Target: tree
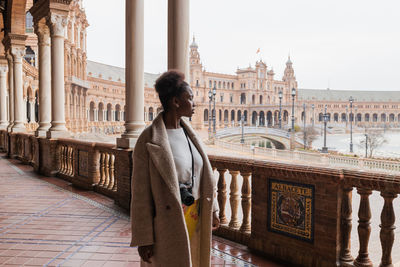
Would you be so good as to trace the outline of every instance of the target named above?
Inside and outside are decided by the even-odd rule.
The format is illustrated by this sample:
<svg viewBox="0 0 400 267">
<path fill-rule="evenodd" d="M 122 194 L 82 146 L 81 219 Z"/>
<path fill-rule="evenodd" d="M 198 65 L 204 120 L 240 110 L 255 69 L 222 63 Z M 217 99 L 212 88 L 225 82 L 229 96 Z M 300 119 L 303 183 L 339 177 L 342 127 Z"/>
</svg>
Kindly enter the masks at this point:
<svg viewBox="0 0 400 267">
<path fill-rule="evenodd" d="M 318 131 L 314 128 L 311 126 L 306 126 L 305 130 L 303 132 L 302 137 L 304 141 L 304 135 L 305 133 L 306 141 L 306 147 L 311 147 L 313 141 L 317 139 L 318 133 Z"/>
<path fill-rule="evenodd" d="M 359 147 L 364 148 L 366 149 L 368 157 L 371 158 L 376 150 L 378 148 L 384 144 L 387 143 L 387 139 L 384 136 L 383 132 L 376 130 L 370 130 L 366 129 L 365 133 L 366 137 L 365 139 L 360 141 L 359 146 Z"/>
</svg>

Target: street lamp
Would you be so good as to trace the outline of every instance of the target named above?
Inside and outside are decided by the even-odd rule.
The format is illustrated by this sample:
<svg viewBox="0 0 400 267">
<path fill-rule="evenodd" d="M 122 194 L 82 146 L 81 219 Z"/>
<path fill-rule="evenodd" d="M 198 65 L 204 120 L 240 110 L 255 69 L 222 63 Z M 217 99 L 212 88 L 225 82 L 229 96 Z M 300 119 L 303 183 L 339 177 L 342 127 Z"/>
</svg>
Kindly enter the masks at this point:
<svg viewBox="0 0 400 267">
<path fill-rule="evenodd" d="M 208 128 L 208 132 L 209 140 L 211 140 L 212 136 L 211 127 L 212 113 L 213 115 L 211 108 L 212 97 L 213 97 L 211 89 L 210 89 L 208 93 L 209 101 L 209 108 L 208 125 L 209 123 Z"/>
<path fill-rule="evenodd" d="M 215 107 L 216 97 L 216 86 L 214 83 L 214 87 L 212 91 L 213 99 L 213 129 L 214 139 L 216 135 L 216 111 Z"/>
<path fill-rule="evenodd" d="M 307 104 L 303 103 L 303 115 L 304 113 L 303 120 L 304 125 L 303 128 L 303 133 L 304 151 L 306 148 L 306 105 Z"/>
<path fill-rule="evenodd" d="M 294 119 L 295 121 L 294 112 L 294 102 L 296 94 L 296 89 L 294 88 L 292 88 L 292 94 L 291 92 L 292 98 L 292 131 L 294 134 Z"/>
<path fill-rule="evenodd" d="M 282 91 L 279 91 L 278 95 L 279 97 L 279 126 L 280 130 L 282 127 L 282 123 L 281 125 L 282 119 L 282 115 L 281 117 L 282 109 L 282 99 L 283 95 Z"/>
<path fill-rule="evenodd" d="M 353 120 L 352 107 L 354 99 L 353 99 L 351 95 L 349 99 L 350 105 L 350 153 L 353 153 L 353 149 L 352 134 L 352 122 Z"/>
<path fill-rule="evenodd" d="M 315 108 L 314 104 L 311 105 L 312 111 L 312 127 L 314 130 L 314 122 L 315 118 L 314 115 L 315 117 L 314 112 L 314 108 Z"/>
<path fill-rule="evenodd" d="M 324 120 L 324 146 L 322 147 L 322 151 L 320 152 L 324 153 L 328 153 L 328 149 L 326 145 L 326 130 L 328 118 L 327 111 L 327 105 L 325 105 L 323 118 Z"/>
</svg>

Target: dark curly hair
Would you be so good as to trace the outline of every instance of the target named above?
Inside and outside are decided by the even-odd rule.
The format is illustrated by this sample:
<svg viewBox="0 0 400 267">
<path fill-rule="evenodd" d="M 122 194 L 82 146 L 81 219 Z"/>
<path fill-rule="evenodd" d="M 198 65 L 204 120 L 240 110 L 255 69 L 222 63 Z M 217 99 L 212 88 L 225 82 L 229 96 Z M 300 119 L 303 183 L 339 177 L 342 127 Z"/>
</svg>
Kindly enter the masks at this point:
<svg viewBox="0 0 400 267">
<path fill-rule="evenodd" d="M 156 92 L 158 93 L 160 101 L 163 107 L 164 111 L 168 111 L 168 104 L 170 100 L 174 97 L 180 96 L 184 91 L 188 85 L 188 83 L 184 81 L 185 77 L 183 73 L 177 70 L 169 70 L 161 75 L 156 81 L 155 86 Z"/>
</svg>

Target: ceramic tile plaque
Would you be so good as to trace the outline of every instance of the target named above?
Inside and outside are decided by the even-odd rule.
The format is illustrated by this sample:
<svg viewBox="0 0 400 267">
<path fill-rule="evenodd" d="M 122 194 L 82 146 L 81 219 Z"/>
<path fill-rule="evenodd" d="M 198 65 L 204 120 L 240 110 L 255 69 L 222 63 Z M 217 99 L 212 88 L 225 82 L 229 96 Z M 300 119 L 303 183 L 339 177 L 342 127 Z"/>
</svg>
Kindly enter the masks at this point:
<svg viewBox="0 0 400 267">
<path fill-rule="evenodd" d="M 302 184 L 270 179 L 269 181 L 268 194 L 269 199 L 268 220 L 268 230 L 277 233 L 312 243 L 314 235 L 314 185 Z"/>
</svg>

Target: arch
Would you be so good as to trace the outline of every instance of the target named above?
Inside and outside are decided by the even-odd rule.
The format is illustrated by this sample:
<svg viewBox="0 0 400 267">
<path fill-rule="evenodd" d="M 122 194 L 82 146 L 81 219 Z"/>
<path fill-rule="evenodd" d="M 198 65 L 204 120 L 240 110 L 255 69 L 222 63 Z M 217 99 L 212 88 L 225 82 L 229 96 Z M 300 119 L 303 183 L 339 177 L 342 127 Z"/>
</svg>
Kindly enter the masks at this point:
<svg viewBox="0 0 400 267">
<path fill-rule="evenodd" d="M 384 113 L 382 113 L 381 116 L 381 122 L 386 122 L 387 118 L 386 114 Z"/>
<path fill-rule="evenodd" d="M 254 106 L 255 102 L 255 95 L 252 95 L 252 103 Z"/>
<path fill-rule="evenodd" d="M 395 116 L 392 112 L 389 116 L 389 122 L 394 122 L 395 120 Z"/>
<path fill-rule="evenodd" d="M 7 13 L 6 11 L 7 16 L 4 24 L 5 32 L 9 32 L 17 34 L 25 34 L 26 30 L 26 0 L 23 0 L 19 1 L 6 1 L 8 2 L 7 7 Z"/>
<path fill-rule="evenodd" d="M 233 110 L 231 110 L 231 121 L 233 121 L 234 123 L 235 119 L 235 111 Z"/>
<path fill-rule="evenodd" d="M 252 125 L 255 126 L 257 122 L 257 113 L 258 112 L 254 111 L 252 113 Z"/>
<path fill-rule="evenodd" d="M 107 105 L 106 120 L 108 121 L 112 121 L 112 106 L 109 102 Z"/>
<path fill-rule="evenodd" d="M 365 120 L 364 118 L 364 120 L 365 122 L 369 122 L 370 120 L 370 116 L 368 113 L 364 115 Z"/>
<path fill-rule="evenodd" d="M 327 116 L 328 120 L 326 121 L 330 122 L 331 120 L 331 113 L 327 113 L 328 118 Z"/>
<path fill-rule="evenodd" d="M 356 117 L 356 122 L 361 122 L 362 118 L 362 114 L 360 113 L 358 113 Z"/>
<path fill-rule="evenodd" d="M 322 112 L 318 114 L 318 120 L 319 122 L 323 122 L 323 113 Z"/>
<path fill-rule="evenodd" d="M 304 115 L 305 115 L 304 111 L 302 111 L 301 116 L 301 121 L 304 122 Z"/>
<path fill-rule="evenodd" d="M 284 110 L 283 113 L 283 120 L 284 122 L 288 122 L 289 114 L 287 110 Z"/>
<path fill-rule="evenodd" d="M 240 97 L 240 104 L 246 104 L 246 97 L 245 93 L 242 93 Z"/>
<path fill-rule="evenodd" d="M 148 119 L 149 121 L 153 121 L 154 116 L 154 112 L 153 107 L 150 107 L 148 113 Z"/>
<path fill-rule="evenodd" d="M 347 118 L 346 113 L 342 113 L 341 116 L 341 120 L 342 122 L 346 122 L 347 120 Z"/>
<path fill-rule="evenodd" d="M 272 126 L 272 113 L 273 112 L 269 111 L 267 113 L 267 124 L 269 127 Z"/>
<path fill-rule="evenodd" d="M 121 121 L 121 108 L 120 104 L 117 104 L 115 107 L 115 120 L 117 121 Z"/>
<path fill-rule="evenodd" d="M 373 122 L 377 122 L 378 120 L 378 114 L 374 113 L 373 116 Z"/>
<path fill-rule="evenodd" d="M 209 121 L 209 114 L 208 109 L 204 109 L 203 118 L 204 123 L 208 123 Z"/>
<path fill-rule="evenodd" d="M 224 122 L 227 123 L 229 122 L 229 112 L 230 111 L 226 110 L 224 112 Z"/>
<path fill-rule="evenodd" d="M 263 104 L 263 97 L 261 94 L 259 97 L 259 104 Z"/>
<path fill-rule="evenodd" d="M 259 114 L 259 125 L 261 126 L 265 126 L 265 115 L 264 111 L 261 111 Z"/>
<path fill-rule="evenodd" d="M 98 121 L 104 121 L 104 116 L 103 118 L 104 112 L 104 105 L 101 101 L 98 105 Z"/>
<path fill-rule="evenodd" d="M 222 120 L 222 111 L 223 110 L 219 109 L 219 120 L 217 121 L 221 122 Z"/>
<path fill-rule="evenodd" d="M 245 123 L 246 121 L 247 123 L 247 119 L 248 113 L 246 109 L 243 113 Z"/>
<path fill-rule="evenodd" d="M 238 110 L 237 113 L 237 119 L 239 122 L 242 118 L 242 114 L 241 110 Z"/>
<path fill-rule="evenodd" d="M 338 113 L 334 113 L 334 122 L 338 122 L 339 120 L 339 114 Z"/>
<path fill-rule="evenodd" d="M 95 104 L 92 100 L 89 105 L 89 120 L 91 121 L 95 121 Z"/>
</svg>

